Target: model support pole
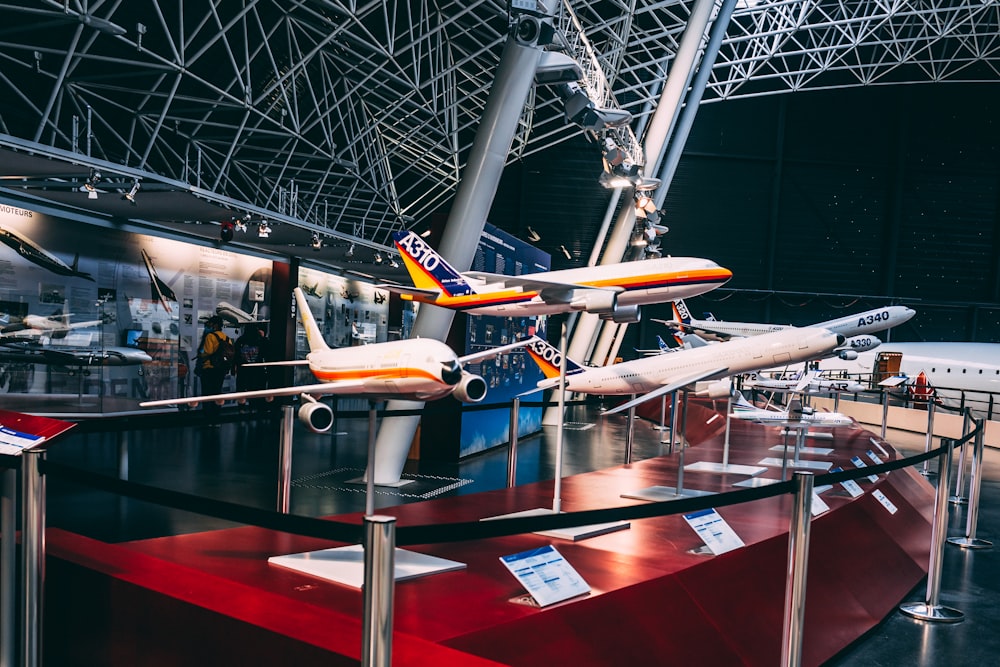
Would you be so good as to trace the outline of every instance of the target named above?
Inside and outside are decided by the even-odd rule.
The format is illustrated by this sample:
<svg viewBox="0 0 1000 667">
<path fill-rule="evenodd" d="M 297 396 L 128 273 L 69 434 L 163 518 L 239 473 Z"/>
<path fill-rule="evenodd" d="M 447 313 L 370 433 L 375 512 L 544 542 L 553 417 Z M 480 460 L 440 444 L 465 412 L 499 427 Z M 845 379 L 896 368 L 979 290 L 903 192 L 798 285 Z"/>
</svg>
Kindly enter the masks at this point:
<svg viewBox="0 0 1000 667">
<path fill-rule="evenodd" d="M 929 401 L 927 410 L 928 414 L 926 439 L 925 444 L 925 453 L 931 449 L 933 439 L 934 427 L 935 404 L 933 399 Z M 921 471 L 920 471 L 923 476 L 928 476 L 932 474 L 929 468 L 929 460 L 924 460 Z"/>
<path fill-rule="evenodd" d="M 366 667 L 391 667 L 394 590 L 395 517 L 367 515 L 363 518 L 365 529 L 363 607 L 363 632 L 362 665 Z"/>
<path fill-rule="evenodd" d="M 666 429 L 665 423 L 666 405 L 666 397 L 665 395 L 661 397 L 661 407 L 659 425 L 657 429 L 662 432 Z"/>
<path fill-rule="evenodd" d="M 724 438 L 724 446 L 722 464 L 725 468 L 728 464 L 730 441 L 731 418 L 732 404 L 732 397 L 731 395 L 727 397 L 726 412 L 726 422 Z"/>
<path fill-rule="evenodd" d="M 635 406 L 632 406 L 627 413 L 627 426 L 625 444 L 625 456 L 624 463 L 627 465 L 631 463 L 632 459 L 632 454 L 634 435 L 635 412 L 636 412 Z M 632 394 L 632 399 L 634 399 L 636 395 Z"/>
<path fill-rule="evenodd" d="M 671 392 L 671 419 L 668 454 L 672 454 L 675 446 L 675 436 L 677 432 L 679 420 L 678 409 L 677 391 Z"/>
<path fill-rule="evenodd" d="M 678 441 L 680 449 L 679 456 L 677 481 L 675 489 L 675 494 L 679 496 L 683 495 L 684 467 L 685 451 L 687 447 L 686 434 L 687 408 L 688 407 L 689 395 L 685 388 L 682 397 L 683 404 L 680 427 L 680 436 Z"/>
<path fill-rule="evenodd" d="M 365 516 L 370 517 L 374 515 L 374 492 L 376 435 L 377 423 L 376 401 L 369 400 L 369 407 L 368 432 L 367 462 L 365 475 L 366 485 L 366 503 Z"/>
<path fill-rule="evenodd" d="M 812 473 L 799 471 L 794 473 L 794 480 L 796 484 L 795 499 L 792 511 L 790 527 L 783 626 L 783 636 L 781 665 L 785 667 L 797 667 L 801 664 L 802 642 L 804 622 L 806 583 L 814 477 Z"/>
<path fill-rule="evenodd" d="M 950 502 L 954 504 L 966 504 L 967 498 L 962 495 L 965 484 L 964 479 L 966 464 L 966 445 L 968 441 L 969 427 L 969 416 L 967 412 L 963 412 L 963 423 L 962 438 L 960 446 L 958 465 L 958 469 L 955 473 L 955 485 L 954 492 L 950 498 Z"/>
<path fill-rule="evenodd" d="M 281 436 L 278 441 L 278 511 L 287 514 L 291 511 L 292 503 L 292 430 L 295 425 L 295 405 L 281 405 Z"/>
<path fill-rule="evenodd" d="M 926 601 L 922 603 L 917 602 L 903 603 L 899 608 L 902 613 L 919 620 L 954 623 L 964 619 L 964 615 L 961 611 L 939 605 L 940 584 L 948 508 L 948 482 L 950 478 L 954 440 L 942 438 L 942 452 L 939 465 L 939 476 L 932 528 Z"/>
<path fill-rule="evenodd" d="M 985 433 L 985 423 L 983 419 L 976 419 L 976 433 L 974 444 L 971 473 L 966 532 L 965 537 L 958 537 L 948 538 L 948 542 L 964 548 L 973 549 L 983 549 L 992 547 L 992 542 L 976 538 L 982 470 Z"/>
<path fill-rule="evenodd" d="M 882 441 L 886 439 L 887 424 L 889 405 L 889 395 L 887 389 L 883 391 L 883 397 L 882 414 L 880 434 Z"/>
<path fill-rule="evenodd" d="M 520 398 L 516 396 L 512 402 L 510 415 L 509 436 L 508 456 L 507 461 L 507 488 L 513 488 L 516 484 L 517 451 L 518 443 L 519 415 Z"/>
<path fill-rule="evenodd" d="M 14 639 L 16 625 L 15 616 L 17 581 L 15 560 L 16 556 L 15 544 L 17 496 L 17 471 L 13 469 L 2 469 L 0 473 L 0 667 L 13 667 L 16 654 L 17 643 Z"/>
<path fill-rule="evenodd" d="M 41 657 L 45 566 L 45 481 L 40 472 L 39 463 L 44 457 L 45 449 L 40 447 L 35 449 L 24 449 L 22 456 L 22 491 L 23 495 L 22 512 L 22 598 L 21 602 L 22 616 L 22 664 L 26 667 L 36 667 L 42 664 Z"/>
<path fill-rule="evenodd" d="M 567 359 L 567 324 L 563 322 L 560 341 L 559 383 L 557 388 L 558 394 L 558 412 L 560 416 L 557 426 L 557 443 L 552 511 L 556 514 L 561 513 L 561 492 L 564 426 L 565 414 L 566 377 Z"/>
</svg>

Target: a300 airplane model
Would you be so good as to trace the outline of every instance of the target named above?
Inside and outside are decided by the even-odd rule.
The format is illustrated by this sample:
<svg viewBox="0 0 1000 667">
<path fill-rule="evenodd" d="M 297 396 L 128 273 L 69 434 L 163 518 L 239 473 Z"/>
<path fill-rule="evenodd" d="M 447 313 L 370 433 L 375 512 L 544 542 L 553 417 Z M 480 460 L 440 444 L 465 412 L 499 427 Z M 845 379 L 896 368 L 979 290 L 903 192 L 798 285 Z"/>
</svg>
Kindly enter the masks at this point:
<svg viewBox="0 0 1000 667">
<path fill-rule="evenodd" d="M 101 320 L 84 321 L 72 323 L 68 322 L 69 314 L 65 314 L 49 316 L 33 315 L 29 314 L 24 317 L 21 322 L 4 327 L 0 331 L 0 339 L 29 339 L 58 338 L 64 336 L 74 329 L 93 327 L 102 324 Z"/>
<path fill-rule="evenodd" d="M 757 408 L 743 398 L 741 394 L 733 406 L 732 417 L 769 425 L 786 426 L 805 425 L 819 427 L 830 427 L 851 426 L 856 422 L 850 417 L 841 413 L 827 412 L 818 412 L 809 407 L 804 407 L 799 399 L 790 400 L 787 410 L 773 410 Z"/>
<path fill-rule="evenodd" d="M 487 385 L 483 378 L 464 370 L 462 366 L 469 362 L 491 357 L 527 345 L 532 339 L 468 355 L 459 358 L 445 343 L 431 339 L 412 339 L 370 344 L 366 346 L 333 349 L 327 346 L 301 289 L 296 287 L 294 291 L 300 318 L 305 329 L 310 349 L 305 360 L 264 363 L 259 365 L 276 366 L 305 365 L 320 382 L 316 384 L 142 402 L 143 408 L 182 404 L 193 405 L 207 401 L 222 403 L 229 400 L 241 402 L 249 399 L 301 395 L 303 400 L 298 412 L 299 418 L 314 432 L 321 433 L 331 429 L 333 417 L 331 408 L 313 397 L 331 394 L 358 395 L 374 398 L 397 398 L 426 401 L 453 395 L 460 401 L 478 403 L 486 397 Z"/>
<path fill-rule="evenodd" d="M 905 306 L 887 306 L 810 325 L 810 327 L 823 328 L 845 336 L 845 341 L 836 356 L 844 360 L 855 359 L 858 353 L 873 349 L 881 344 L 880 340 L 870 334 L 903 324 L 915 315 L 915 311 Z M 673 300 L 674 319 L 656 321 L 711 340 L 727 340 L 733 337 L 747 337 L 792 328 L 790 325 L 777 325 L 757 323 L 719 321 L 714 319 L 699 320 L 693 319 L 683 300 Z"/>
<path fill-rule="evenodd" d="M 810 371 L 800 377 L 778 379 L 757 374 L 753 374 L 743 383 L 743 387 L 772 392 L 785 393 L 793 392 L 810 394 L 840 392 L 857 393 L 865 391 L 866 387 L 855 380 L 847 378 L 834 378 L 822 376 L 820 371 Z"/>
<path fill-rule="evenodd" d="M 515 276 L 475 272 L 460 273 L 451 266 L 415 232 L 403 231 L 394 234 L 395 242 L 415 287 L 385 284 L 377 286 L 401 294 L 401 298 L 476 314 L 507 316 L 525 316 L 577 311 L 591 312 L 619 323 L 637 322 L 640 317 L 639 306 L 701 294 L 720 286 L 732 277 L 732 272 L 707 259 L 684 257 L 665 258 Z"/>
<path fill-rule="evenodd" d="M 726 342 L 594 368 L 585 368 L 567 358 L 566 391 L 607 395 L 638 394 L 642 395 L 603 414 L 613 414 L 697 382 L 720 379 L 730 375 L 822 357 L 844 342 L 843 335 L 817 328 L 800 328 L 774 332 L 759 336 L 735 339 Z M 527 346 L 528 352 L 539 366 L 546 378 L 538 382 L 538 389 L 558 387 L 561 353 L 545 341 L 539 339 Z M 712 397 L 724 397 L 731 393 L 731 383 L 727 380 L 710 384 L 705 394 Z"/>
</svg>

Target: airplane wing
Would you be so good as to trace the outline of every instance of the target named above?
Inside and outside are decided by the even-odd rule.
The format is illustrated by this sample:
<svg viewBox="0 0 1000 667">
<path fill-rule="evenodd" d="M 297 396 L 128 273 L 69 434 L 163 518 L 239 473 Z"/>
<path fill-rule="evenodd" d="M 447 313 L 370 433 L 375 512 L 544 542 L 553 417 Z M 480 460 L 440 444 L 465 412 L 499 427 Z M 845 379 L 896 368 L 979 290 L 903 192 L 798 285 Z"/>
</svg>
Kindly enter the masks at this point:
<svg viewBox="0 0 1000 667">
<path fill-rule="evenodd" d="M 439 290 L 424 289 L 415 287 L 396 284 L 381 283 L 374 286 L 383 289 L 400 294 L 410 295 L 416 297 L 427 297 L 436 298 L 443 293 Z"/>
<path fill-rule="evenodd" d="M 807 373 L 804 373 L 797 383 L 794 388 L 794 392 L 802 392 L 815 380 L 819 377 L 819 371 L 811 371 Z"/>
<path fill-rule="evenodd" d="M 667 394 L 680 389 L 687 385 L 700 381 L 718 377 L 725 374 L 728 370 L 728 366 L 715 369 L 691 375 L 661 386 L 654 390 L 609 410 L 602 412 L 602 416 L 614 414 L 624 411 L 647 401 Z"/>
<path fill-rule="evenodd" d="M 625 288 L 612 286 L 608 287 L 598 287 L 575 283 L 569 283 L 546 279 L 538 274 L 527 274 L 516 276 L 478 272 L 462 273 L 463 277 L 485 281 L 491 284 L 498 284 L 504 287 L 518 287 L 525 291 L 536 291 L 545 302 L 568 302 L 572 300 L 574 292 L 578 290 L 597 290 L 615 292 L 622 292 Z"/>
<path fill-rule="evenodd" d="M 279 388 L 227 393 L 140 402 L 140 407 L 157 407 L 173 405 L 193 404 L 209 402 L 224 402 L 230 400 L 239 401 L 254 398 L 261 398 L 298 395 L 304 393 L 312 395 L 319 395 L 343 393 L 350 393 L 354 390 L 360 389 L 364 386 L 364 382 L 360 380 L 345 380 L 340 381 L 308 385 L 301 385 Z"/>
<path fill-rule="evenodd" d="M 461 365 L 474 361 L 488 358 L 527 346 L 539 339 L 536 335 L 532 337 L 510 344 L 460 357 L 458 360 Z"/>
<path fill-rule="evenodd" d="M 697 325 L 688 324 L 672 320 L 667 320 L 651 318 L 651 321 L 662 324 L 670 328 L 680 330 L 689 333 L 697 334 L 702 333 L 709 334 L 723 340 L 727 340 L 735 336 L 731 332 L 714 329 L 701 323 Z"/>
</svg>

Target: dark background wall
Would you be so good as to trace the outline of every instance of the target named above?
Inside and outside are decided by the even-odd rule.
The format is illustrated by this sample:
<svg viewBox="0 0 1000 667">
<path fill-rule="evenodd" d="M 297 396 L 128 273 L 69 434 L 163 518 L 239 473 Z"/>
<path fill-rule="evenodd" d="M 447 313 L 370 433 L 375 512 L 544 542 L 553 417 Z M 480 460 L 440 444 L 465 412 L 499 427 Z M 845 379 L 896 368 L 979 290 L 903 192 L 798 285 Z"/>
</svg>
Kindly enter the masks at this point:
<svg viewBox="0 0 1000 667">
<path fill-rule="evenodd" d="M 928 84 L 806 92 L 708 104 L 701 108 L 665 203 L 667 234 L 662 244 L 667 254 L 705 256 L 734 271 L 734 278 L 724 287 L 688 303 L 696 316 L 709 309 L 720 319 L 762 321 L 803 325 L 891 303 L 909 305 L 919 312 L 913 320 L 882 339 L 1000 341 L 1000 97 L 994 84 Z M 597 146 L 579 139 L 507 167 L 489 221 L 525 239 L 528 225 L 543 236 L 537 245 L 553 255 L 553 269 L 585 264 L 609 197 L 597 183 L 601 163 Z M 643 324 L 631 327 L 629 344 L 648 346 L 663 328 L 647 319 L 669 316 L 668 306 L 645 307 Z M 567 262 L 558 245 L 563 243 L 575 256 Z"/>
</svg>

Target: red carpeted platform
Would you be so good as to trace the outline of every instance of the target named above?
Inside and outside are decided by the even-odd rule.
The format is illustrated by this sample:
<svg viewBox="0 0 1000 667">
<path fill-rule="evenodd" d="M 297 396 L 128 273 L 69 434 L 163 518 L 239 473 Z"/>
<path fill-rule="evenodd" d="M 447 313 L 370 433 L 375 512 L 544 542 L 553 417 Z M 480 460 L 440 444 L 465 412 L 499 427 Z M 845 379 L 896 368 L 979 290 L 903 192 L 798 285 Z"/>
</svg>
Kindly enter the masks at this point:
<svg viewBox="0 0 1000 667">
<path fill-rule="evenodd" d="M 791 499 L 787 495 L 719 509 L 747 546 L 719 556 L 697 554 L 701 541 L 680 515 L 632 521 L 629 529 L 574 542 L 531 534 L 412 547 L 416 551 L 463 562 L 467 569 L 397 583 L 393 645 L 394 665 L 509 665 L 736 664 L 771 665 L 779 662 Z M 267 557 L 339 545 L 250 527 L 110 545 L 50 530 L 45 655 L 56 660 L 85 645 L 99 664 L 306 664 L 358 664 L 361 650 L 361 592 L 268 564 Z M 861 484 L 866 493 L 854 499 L 838 487 L 821 495 L 831 510 L 813 519 L 808 574 L 803 664 L 820 664 L 880 621 L 926 574 L 934 489 L 913 470 L 903 469 Z M 542 609 L 510 602 L 525 592 L 501 564 L 498 557 L 552 543 L 593 588 L 591 594 Z M 563 479 L 562 509 L 572 511 L 640 503 L 620 495 L 652 486 L 676 484 L 676 454 Z M 552 481 L 478 494 L 403 505 L 380 513 L 396 515 L 400 526 L 462 521 L 551 505 Z M 724 423 L 709 404 L 691 404 L 685 463 L 721 461 Z M 733 420 L 729 462 L 754 465 L 783 440 L 776 430 Z M 851 469 L 850 456 L 864 456 L 878 437 L 859 428 L 840 428 L 834 440 L 806 444 L 835 447 L 834 453 L 820 458 Z M 724 492 L 747 476 L 685 472 L 685 487 Z M 871 493 L 877 488 L 897 510 L 893 513 Z M 781 468 L 770 468 L 761 476 L 779 478 Z M 878 442 L 893 458 L 891 446 Z"/>
</svg>

